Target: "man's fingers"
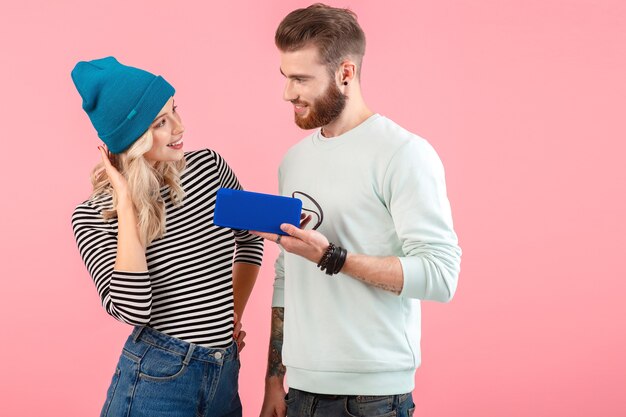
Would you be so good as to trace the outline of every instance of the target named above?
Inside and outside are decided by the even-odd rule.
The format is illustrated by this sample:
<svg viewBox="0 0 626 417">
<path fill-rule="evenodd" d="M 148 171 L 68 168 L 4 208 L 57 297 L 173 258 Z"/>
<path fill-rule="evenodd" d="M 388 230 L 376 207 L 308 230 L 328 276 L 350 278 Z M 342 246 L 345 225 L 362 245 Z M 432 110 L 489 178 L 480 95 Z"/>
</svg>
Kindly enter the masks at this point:
<svg viewBox="0 0 626 417">
<path fill-rule="evenodd" d="M 283 223 L 280 227 L 282 231 L 283 231 L 289 235 L 297 238 L 303 240 L 306 235 L 305 231 L 302 230 L 297 227 L 288 223 Z"/>
<path fill-rule="evenodd" d="M 304 229 L 310 222 L 312 218 L 312 216 L 310 215 L 306 215 L 303 213 L 301 217 L 300 229 Z"/>
<path fill-rule="evenodd" d="M 267 240 L 272 240 L 270 241 L 276 242 L 278 235 L 273 233 L 260 232 L 256 231 L 249 231 L 249 233 L 263 238 Z"/>
</svg>

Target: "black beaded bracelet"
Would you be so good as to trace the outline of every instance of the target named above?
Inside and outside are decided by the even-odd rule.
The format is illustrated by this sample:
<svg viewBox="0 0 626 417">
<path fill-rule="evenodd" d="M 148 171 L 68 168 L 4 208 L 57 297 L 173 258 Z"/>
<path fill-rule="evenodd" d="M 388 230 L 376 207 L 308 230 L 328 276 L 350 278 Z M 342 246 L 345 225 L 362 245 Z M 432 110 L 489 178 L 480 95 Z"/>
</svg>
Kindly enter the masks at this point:
<svg viewBox="0 0 626 417">
<path fill-rule="evenodd" d="M 338 259 L 338 256 L 341 252 L 341 248 L 335 245 L 329 256 L 328 263 L 325 271 L 327 275 L 333 275 L 336 268 L 336 264 Z"/>
<path fill-rule="evenodd" d="M 329 258 L 335 247 L 335 245 L 331 243 L 330 243 L 328 247 L 322 256 L 320 260 L 317 265 L 317 267 L 318 267 L 323 271 L 326 269 L 328 264 Z"/>
<path fill-rule="evenodd" d="M 319 262 L 318 262 L 317 266 L 328 275 L 333 275 L 338 273 L 342 268 L 345 262 L 347 255 L 347 250 L 331 243 L 330 243 Z"/>
</svg>

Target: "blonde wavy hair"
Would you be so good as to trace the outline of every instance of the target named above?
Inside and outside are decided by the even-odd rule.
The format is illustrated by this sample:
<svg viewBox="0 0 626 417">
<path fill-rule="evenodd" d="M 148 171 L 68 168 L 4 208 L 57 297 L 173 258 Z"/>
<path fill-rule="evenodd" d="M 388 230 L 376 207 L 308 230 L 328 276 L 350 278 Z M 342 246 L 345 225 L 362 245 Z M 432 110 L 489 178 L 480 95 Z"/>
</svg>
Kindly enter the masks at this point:
<svg viewBox="0 0 626 417">
<path fill-rule="evenodd" d="M 185 193 L 180 184 L 180 176 L 186 165 L 185 159 L 173 162 L 156 162 L 153 166 L 143 155 L 152 148 L 153 142 L 152 131 L 148 130 L 127 150 L 120 154 L 109 154 L 112 165 L 124 176 L 127 181 L 138 221 L 138 226 L 141 240 L 147 246 L 155 239 L 162 237 L 166 230 L 165 207 L 160 188 L 165 185 L 169 186 L 169 194 L 174 206 L 182 205 Z M 117 218 L 117 212 L 115 208 L 117 204 L 117 197 L 102 162 L 94 167 L 91 176 L 93 189 L 91 197 L 106 195 L 112 195 L 113 203 L 112 209 L 103 211 L 104 219 Z"/>
</svg>

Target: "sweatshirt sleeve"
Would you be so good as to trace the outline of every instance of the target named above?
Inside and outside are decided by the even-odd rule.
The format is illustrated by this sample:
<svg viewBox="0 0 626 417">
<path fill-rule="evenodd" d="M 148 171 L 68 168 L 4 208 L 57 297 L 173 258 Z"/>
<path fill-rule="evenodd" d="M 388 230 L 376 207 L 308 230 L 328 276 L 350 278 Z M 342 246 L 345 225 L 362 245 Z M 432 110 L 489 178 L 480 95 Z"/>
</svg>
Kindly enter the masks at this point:
<svg viewBox="0 0 626 417">
<path fill-rule="evenodd" d="M 284 282 L 285 278 L 284 273 L 284 252 L 283 248 L 279 245 L 280 252 L 275 261 L 274 265 L 275 273 L 275 277 L 273 286 L 272 307 L 284 307 Z M 279 195 L 283 195 L 282 178 L 281 174 L 282 170 L 279 166 L 278 175 L 278 181 L 279 185 L 278 189 Z"/>
<path fill-rule="evenodd" d="M 397 234 L 401 240 L 404 256 L 399 257 L 402 267 L 405 282 L 400 296 L 411 298 L 447 302 L 451 300 L 456 290 L 460 267 L 461 250 L 453 226 L 450 204 L 447 198 L 444 169 L 439 157 L 430 144 L 423 139 L 419 138 L 403 145 L 395 154 L 391 161 L 384 179 L 384 199 L 392 215 Z"/>
<path fill-rule="evenodd" d="M 273 286 L 272 307 L 284 307 L 284 252 L 282 247 L 274 265 L 275 269 L 275 278 Z"/>
<path fill-rule="evenodd" d="M 109 314 L 120 321 L 132 325 L 146 325 L 150 322 L 152 303 L 152 294 L 150 276 L 148 272 L 127 272 L 114 270 L 117 250 L 117 233 L 111 224 L 105 221 L 101 213 L 86 202 L 76 207 L 73 213 L 71 221 L 74 234 L 79 251 L 85 265 L 94 282 L 104 308 Z"/>
<path fill-rule="evenodd" d="M 264 245 L 263 238 L 251 234 L 246 230 L 233 230 L 236 246 L 234 258 L 234 263 L 247 263 L 260 266 L 262 262 Z M 241 190 L 243 189 L 234 173 L 225 160 L 216 152 L 209 150 L 214 156 L 221 186 L 227 188 Z"/>
</svg>

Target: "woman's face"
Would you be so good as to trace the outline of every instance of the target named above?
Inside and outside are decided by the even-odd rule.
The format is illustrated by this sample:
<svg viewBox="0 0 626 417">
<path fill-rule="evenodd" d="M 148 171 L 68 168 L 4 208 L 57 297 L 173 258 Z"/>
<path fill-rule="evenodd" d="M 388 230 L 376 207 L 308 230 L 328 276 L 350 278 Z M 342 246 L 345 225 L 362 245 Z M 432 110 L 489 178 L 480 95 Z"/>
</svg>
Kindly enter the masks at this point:
<svg viewBox="0 0 626 417">
<path fill-rule="evenodd" d="M 184 127 L 175 105 L 173 96 L 171 97 L 159 113 L 149 128 L 152 132 L 153 140 L 152 148 L 148 152 L 144 154 L 145 158 L 152 163 L 161 161 L 166 162 L 178 161 L 184 157 L 183 144 L 183 137 Z"/>
</svg>

